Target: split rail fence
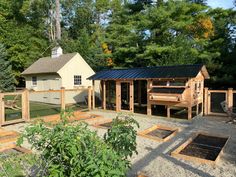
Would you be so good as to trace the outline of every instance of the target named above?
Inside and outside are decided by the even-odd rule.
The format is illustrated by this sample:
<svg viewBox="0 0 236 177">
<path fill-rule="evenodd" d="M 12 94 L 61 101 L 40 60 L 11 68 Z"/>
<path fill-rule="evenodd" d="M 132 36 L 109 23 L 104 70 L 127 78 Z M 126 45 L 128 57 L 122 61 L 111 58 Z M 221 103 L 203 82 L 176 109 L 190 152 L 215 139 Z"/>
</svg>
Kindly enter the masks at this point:
<svg viewBox="0 0 236 177">
<path fill-rule="evenodd" d="M 26 89 L 22 91 L 4 93 L 0 93 L 0 126 L 29 121 L 33 118 L 37 118 L 46 116 L 51 115 L 60 114 L 61 110 L 66 110 L 64 109 L 70 108 L 75 111 L 90 110 L 94 107 L 94 91 L 92 87 L 86 87 L 88 88 L 68 89 L 53 90 L 37 91 L 30 91 Z"/>
</svg>

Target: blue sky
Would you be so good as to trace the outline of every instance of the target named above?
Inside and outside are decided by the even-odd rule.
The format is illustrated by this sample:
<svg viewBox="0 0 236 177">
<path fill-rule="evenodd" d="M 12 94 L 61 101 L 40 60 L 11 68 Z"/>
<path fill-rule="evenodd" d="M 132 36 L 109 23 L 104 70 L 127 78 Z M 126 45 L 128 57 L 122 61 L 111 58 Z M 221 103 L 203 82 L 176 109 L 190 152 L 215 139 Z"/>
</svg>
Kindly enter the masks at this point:
<svg viewBox="0 0 236 177">
<path fill-rule="evenodd" d="M 213 8 L 220 7 L 225 8 L 225 9 L 234 7 L 233 2 L 233 0 L 208 0 L 207 2 L 209 3 L 207 4 Z"/>
</svg>

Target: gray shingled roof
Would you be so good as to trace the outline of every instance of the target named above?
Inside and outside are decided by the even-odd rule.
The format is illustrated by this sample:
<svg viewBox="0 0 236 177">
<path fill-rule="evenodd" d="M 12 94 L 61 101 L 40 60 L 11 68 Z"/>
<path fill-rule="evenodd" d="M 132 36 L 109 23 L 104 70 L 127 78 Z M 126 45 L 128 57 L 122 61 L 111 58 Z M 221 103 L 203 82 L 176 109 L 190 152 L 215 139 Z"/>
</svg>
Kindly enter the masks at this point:
<svg viewBox="0 0 236 177">
<path fill-rule="evenodd" d="M 64 54 L 58 57 L 59 58 L 55 58 L 47 57 L 41 58 L 34 63 L 30 66 L 23 72 L 22 71 L 22 75 L 38 74 L 49 73 L 56 73 L 68 62 L 78 53 L 70 53 L 68 54 Z"/>
<path fill-rule="evenodd" d="M 95 80 L 124 79 L 140 79 L 161 78 L 191 78 L 196 77 L 201 70 L 203 74 L 206 79 L 208 79 L 209 75 L 205 66 L 201 64 L 196 64 L 194 65 L 186 65 L 166 66 L 146 67 L 139 68 L 121 69 L 113 69 L 100 71 L 93 75 L 88 78 L 90 80 Z"/>
</svg>

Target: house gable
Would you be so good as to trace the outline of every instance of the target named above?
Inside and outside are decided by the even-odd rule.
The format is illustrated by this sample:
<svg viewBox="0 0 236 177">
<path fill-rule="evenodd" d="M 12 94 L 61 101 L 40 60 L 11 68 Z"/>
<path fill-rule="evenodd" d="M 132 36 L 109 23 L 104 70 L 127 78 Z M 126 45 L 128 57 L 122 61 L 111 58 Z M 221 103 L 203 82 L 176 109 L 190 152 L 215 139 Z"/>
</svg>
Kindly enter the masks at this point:
<svg viewBox="0 0 236 177">
<path fill-rule="evenodd" d="M 84 87 L 91 86 L 92 84 L 92 82 L 86 79 L 95 73 L 93 70 L 82 57 L 81 55 L 77 53 L 74 57 L 61 68 L 58 72 L 62 79 L 62 86 L 66 88 L 67 89 L 72 89 L 77 86 L 74 85 L 74 76 L 81 76 L 82 81 L 81 86 L 86 86 Z"/>
</svg>

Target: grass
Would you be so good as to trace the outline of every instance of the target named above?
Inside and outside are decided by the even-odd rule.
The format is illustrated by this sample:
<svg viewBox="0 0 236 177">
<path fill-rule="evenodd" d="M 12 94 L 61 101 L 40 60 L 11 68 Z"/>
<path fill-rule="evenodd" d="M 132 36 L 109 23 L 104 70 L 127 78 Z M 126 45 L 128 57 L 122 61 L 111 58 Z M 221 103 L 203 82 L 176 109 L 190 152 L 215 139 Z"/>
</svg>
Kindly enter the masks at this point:
<svg viewBox="0 0 236 177">
<path fill-rule="evenodd" d="M 31 118 L 35 118 L 45 116 L 57 114 L 59 114 L 61 110 L 61 105 L 57 104 L 52 104 L 37 102 L 30 101 L 30 116 Z M 12 120 L 21 119 L 22 117 L 22 111 L 21 109 L 17 110 L 6 108 L 5 111 L 5 120 L 8 121 Z M 87 109 L 87 105 L 83 103 L 78 103 L 80 104 L 75 104 L 65 107 L 71 109 L 74 111 Z M 21 96 L 17 98 L 17 106 L 21 108 L 22 108 L 21 100 Z M 5 100 L 12 100 L 16 97 L 14 96 L 5 96 Z"/>
<path fill-rule="evenodd" d="M 0 156 L 0 176 L 3 177 L 7 176 L 12 177 L 20 177 L 27 176 L 30 171 L 30 169 L 37 161 L 34 155 L 32 154 L 22 154 L 18 155 L 11 153 L 7 154 L 1 153 Z"/>
</svg>

